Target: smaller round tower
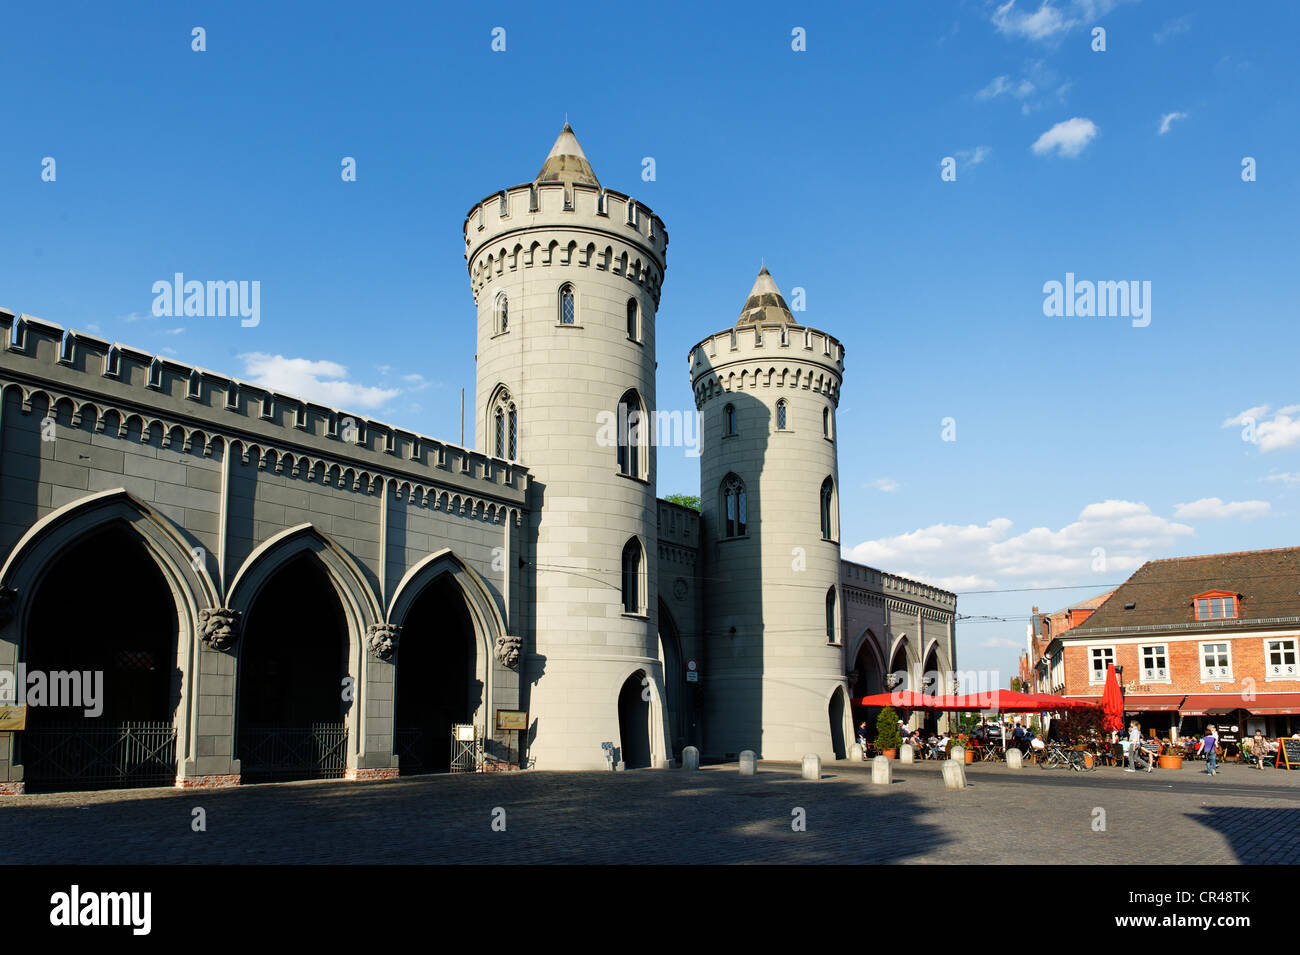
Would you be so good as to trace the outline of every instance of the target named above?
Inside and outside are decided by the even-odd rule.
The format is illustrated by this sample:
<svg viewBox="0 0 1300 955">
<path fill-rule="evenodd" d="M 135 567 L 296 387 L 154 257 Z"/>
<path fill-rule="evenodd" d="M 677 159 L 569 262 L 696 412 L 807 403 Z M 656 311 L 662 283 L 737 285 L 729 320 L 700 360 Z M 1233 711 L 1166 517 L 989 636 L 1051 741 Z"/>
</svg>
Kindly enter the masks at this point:
<svg viewBox="0 0 1300 955">
<path fill-rule="evenodd" d="M 843 346 L 827 333 L 797 324 L 771 275 L 763 267 L 734 327 L 706 338 L 690 351 L 690 371 L 702 428 L 701 476 L 702 550 L 711 595 L 705 610 L 705 749 L 709 755 L 724 756 L 751 748 L 767 759 L 798 759 L 810 752 L 841 759 L 852 736 L 842 642 L 836 411 L 843 373 Z"/>
</svg>

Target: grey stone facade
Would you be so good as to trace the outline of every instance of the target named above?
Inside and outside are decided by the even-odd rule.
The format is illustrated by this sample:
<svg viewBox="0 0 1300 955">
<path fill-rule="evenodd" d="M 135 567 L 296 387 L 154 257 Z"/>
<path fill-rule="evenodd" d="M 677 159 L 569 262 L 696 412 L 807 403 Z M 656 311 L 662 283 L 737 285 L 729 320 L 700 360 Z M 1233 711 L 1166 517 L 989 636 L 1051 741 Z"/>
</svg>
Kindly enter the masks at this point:
<svg viewBox="0 0 1300 955">
<path fill-rule="evenodd" d="M 643 415 L 655 409 L 655 314 L 666 267 L 667 232 L 654 212 L 599 183 L 567 126 L 537 180 L 493 194 L 472 209 L 464 225 L 468 274 L 477 305 L 478 365 L 474 451 L 0 309 L 0 671 L 29 662 L 32 609 L 77 600 L 80 584 L 53 574 L 60 558 L 111 527 L 144 550 L 164 580 L 175 639 L 171 690 L 177 786 L 225 785 L 241 781 L 241 709 L 254 677 L 241 662 L 283 635 L 258 631 L 259 595 L 303 561 L 324 575 L 339 620 L 347 777 L 384 779 L 399 772 L 398 682 L 403 659 L 426 649 L 406 624 L 431 588 L 469 623 L 465 708 L 454 719 L 472 723 L 491 754 L 504 753 L 507 739 L 494 728 L 497 710 L 526 710 L 525 764 L 547 769 L 604 767 L 606 742 L 632 765 L 668 766 L 688 744 L 719 758 L 749 748 L 766 758 L 841 757 L 851 736 L 849 696 L 884 689 L 890 666 L 953 668 L 954 595 L 840 559 L 837 451 L 832 421 L 844 367 L 843 347 L 830 335 L 794 324 L 770 277 L 760 277 L 741 324 L 692 348 L 692 377 L 703 423 L 701 512 L 656 499 L 654 442 L 641 433 L 636 451 L 600 439 L 600 417 L 631 401 Z M 728 473 L 744 477 L 753 521 L 745 533 L 727 535 L 719 484 Z M 22 731 L 0 733 L 0 792 L 23 791 Z M 818 534 L 818 485 L 833 486 L 832 528 Z M 126 592 L 113 607 L 82 607 L 85 616 L 139 612 Z M 727 433 L 722 415 L 738 405 L 740 433 Z"/>
</svg>

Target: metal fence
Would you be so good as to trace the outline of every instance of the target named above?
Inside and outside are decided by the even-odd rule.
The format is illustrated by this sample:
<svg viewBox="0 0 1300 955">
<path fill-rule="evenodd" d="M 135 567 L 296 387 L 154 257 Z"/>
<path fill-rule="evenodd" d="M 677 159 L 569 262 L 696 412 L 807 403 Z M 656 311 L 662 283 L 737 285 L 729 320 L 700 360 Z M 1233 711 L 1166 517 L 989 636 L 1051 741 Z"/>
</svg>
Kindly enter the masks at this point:
<svg viewBox="0 0 1300 955">
<path fill-rule="evenodd" d="M 176 730 L 171 722 L 133 722 L 103 725 L 88 725 L 85 721 L 48 724 L 14 734 L 19 743 L 19 757 L 24 769 L 24 783 L 29 792 L 68 791 L 172 785 L 176 777 Z"/>
<path fill-rule="evenodd" d="M 256 782 L 296 779 L 342 778 L 345 774 L 347 730 L 344 723 L 314 723 L 307 727 L 263 726 L 241 727 L 239 731 L 239 756 L 243 781 Z"/>
</svg>

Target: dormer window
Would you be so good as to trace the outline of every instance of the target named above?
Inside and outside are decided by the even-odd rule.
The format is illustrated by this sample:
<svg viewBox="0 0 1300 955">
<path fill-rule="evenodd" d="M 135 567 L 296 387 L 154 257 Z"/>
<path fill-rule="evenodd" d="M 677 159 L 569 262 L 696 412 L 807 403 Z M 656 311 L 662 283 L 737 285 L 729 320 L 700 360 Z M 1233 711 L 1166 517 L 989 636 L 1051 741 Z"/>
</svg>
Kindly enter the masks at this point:
<svg viewBox="0 0 1300 955">
<path fill-rule="evenodd" d="M 1238 617 L 1238 594 L 1220 591 L 1213 591 L 1196 595 L 1193 599 L 1197 621 L 1225 619 L 1234 619 Z"/>
</svg>

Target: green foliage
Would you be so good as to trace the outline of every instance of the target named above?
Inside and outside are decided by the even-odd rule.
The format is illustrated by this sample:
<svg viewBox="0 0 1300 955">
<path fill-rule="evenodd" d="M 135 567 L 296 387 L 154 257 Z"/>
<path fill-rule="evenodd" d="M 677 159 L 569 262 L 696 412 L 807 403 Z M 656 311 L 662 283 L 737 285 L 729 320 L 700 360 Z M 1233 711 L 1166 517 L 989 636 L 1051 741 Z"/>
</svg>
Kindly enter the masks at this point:
<svg viewBox="0 0 1300 955">
<path fill-rule="evenodd" d="M 1010 689 L 1014 692 L 1020 692 L 1022 687 L 1019 677 L 1013 677 L 1010 682 Z"/>
<path fill-rule="evenodd" d="M 875 744 L 878 752 L 888 749 L 896 749 L 900 746 L 902 741 L 898 728 L 898 716 L 894 708 L 886 706 L 877 717 L 877 733 Z"/>
<path fill-rule="evenodd" d="M 683 506 L 698 512 L 700 511 L 701 504 L 701 500 L 699 496 L 691 496 L 679 493 L 667 495 L 664 499 L 669 502 Z"/>
</svg>

